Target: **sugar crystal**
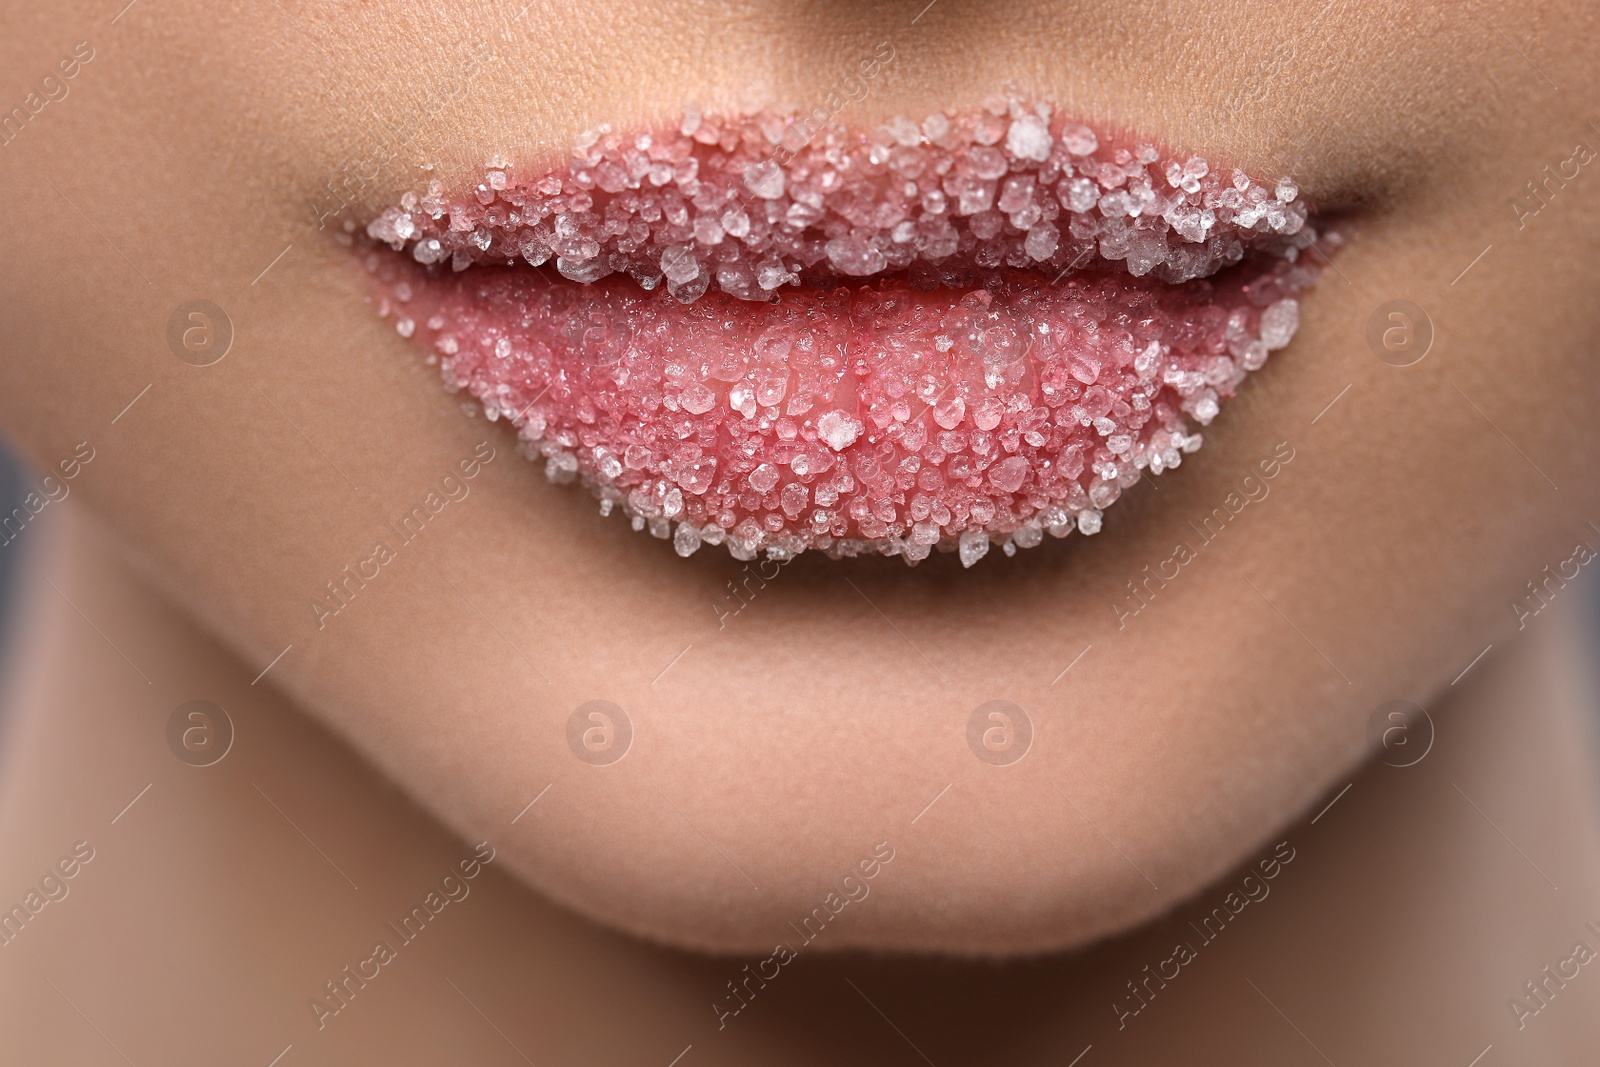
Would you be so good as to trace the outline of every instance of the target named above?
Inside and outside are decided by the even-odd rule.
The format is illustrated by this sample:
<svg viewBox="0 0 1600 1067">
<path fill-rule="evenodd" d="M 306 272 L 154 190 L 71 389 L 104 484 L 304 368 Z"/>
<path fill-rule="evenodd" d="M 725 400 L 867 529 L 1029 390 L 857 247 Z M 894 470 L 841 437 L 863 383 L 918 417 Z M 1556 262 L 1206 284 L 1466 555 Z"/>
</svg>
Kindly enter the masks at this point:
<svg viewBox="0 0 1600 1067">
<path fill-rule="evenodd" d="M 971 566 L 997 541 L 1006 554 L 1072 532 L 1097 533 L 1103 511 L 1142 476 L 1176 468 L 1247 374 L 1288 343 L 1299 323 L 1298 296 L 1319 273 L 1305 249 L 1334 250 L 1338 240 L 1319 236 L 1291 178 L 1261 185 L 1237 169 L 1221 175 L 1203 159 L 1097 133 L 1036 104 L 1000 96 L 980 110 L 892 120 L 865 135 L 810 119 L 799 141 L 793 117 L 712 115 L 690 108 L 678 125 L 622 137 L 605 128 L 580 137 L 565 172 L 532 174 L 501 158 L 452 197 L 437 180 L 366 222 L 363 253 L 380 289 L 378 308 L 492 418 L 507 417 L 554 482 L 581 481 L 682 556 L 721 543 L 738 559 L 787 559 L 811 547 L 839 557 L 881 552 L 916 562 L 938 547 Z"/>
</svg>

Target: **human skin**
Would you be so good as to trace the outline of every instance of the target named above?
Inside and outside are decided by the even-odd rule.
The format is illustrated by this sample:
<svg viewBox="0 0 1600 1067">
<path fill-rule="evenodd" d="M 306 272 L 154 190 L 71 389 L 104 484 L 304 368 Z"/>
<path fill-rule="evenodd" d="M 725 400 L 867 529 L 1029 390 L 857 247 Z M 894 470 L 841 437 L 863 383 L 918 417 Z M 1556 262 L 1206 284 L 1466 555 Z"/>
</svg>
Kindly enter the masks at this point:
<svg viewBox="0 0 1600 1067">
<path fill-rule="evenodd" d="M 18 1063 L 200 1063 L 386 1064 L 660 1063 L 701 1064 L 922 1064 L 1051 1064 L 1111 1064 L 1467 1064 L 1493 1045 L 1481 1063 L 1589 1063 L 1600 1044 L 1600 988 L 1587 965 L 1520 1028 L 1507 1003 L 1567 956 L 1600 920 L 1600 748 L 1595 733 L 1593 585 L 1563 593 L 1510 648 L 1497 647 L 1431 708 L 1436 734 L 1419 763 L 1401 746 L 1329 791 L 1328 798 L 1249 857 L 1252 871 L 1286 841 L 1294 856 L 1209 944 L 1197 927 L 1247 882 L 1239 869 L 1163 918 L 1086 950 L 998 963 L 830 951 L 828 944 L 898 895 L 917 859 L 915 836 L 834 924 L 732 1017 L 721 1021 L 712 1006 L 733 1004 L 727 985 L 762 967 L 771 945 L 746 958 L 670 951 L 584 921 L 520 885 L 499 859 L 574 799 L 553 790 L 518 822 L 494 833 L 500 855 L 419 936 L 322 1026 L 310 1004 L 363 958 L 448 870 L 473 851 L 303 713 L 128 569 L 109 534 L 72 498 L 44 513 L 17 548 L 28 554 L 0 691 L 6 726 L 0 751 L 0 906 L 10 907 L 78 840 L 96 850 L 68 886 L 0 950 L 0 1050 Z M 175 759 L 163 734 L 175 706 L 201 695 L 225 705 L 237 731 L 233 748 L 217 764 L 198 768 Z M 1148 978 L 1182 941 L 1199 952 L 1164 988 Z M 1131 980 L 1151 981 L 1150 1005 L 1125 1020 Z"/>
<path fill-rule="evenodd" d="M 1506 604 L 1585 535 L 1597 509 L 1594 252 L 1600 221 L 1585 169 L 1520 229 L 1510 201 L 1596 134 L 1592 15 L 1578 4 L 1514 5 L 1473 17 L 1452 6 L 1325 8 L 1319 3 L 1201 7 L 1008 5 L 1004 13 L 945 0 L 914 22 L 914 5 L 531 7 L 519 22 L 489 6 L 312 5 L 255 12 L 246 24 L 212 9 L 62 7 L 14 14 L 1 48 L 13 98 L 86 38 L 96 55 L 0 155 L 0 180 L 25 200 L 7 228 L 0 424 L 41 467 L 91 440 L 98 457 L 75 486 L 151 578 L 278 687 L 465 839 L 501 841 L 503 867 L 568 907 L 632 933 L 682 946 L 759 952 L 879 841 L 897 848 L 896 882 L 832 944 L 991 955 L 1074 946 L 1148 920 L 1252 855 L 1365 756 L 1367 717 L 1386 699 L 1428 699 L 1517 623 Z M 1305 305 L 1301 334 L 1224 411 L 1195 460 L 1112 508 L 1105 533 L 961 572 L 945 557 L 921 567 L 802 558 L 723 630 L 710 605 L 743 568 L 708 553 L 683 562 L 521 463 L 504 428 L 475 421 L 367 307 L 355 259 L 307 209 L 345 159 L 374 143 L 373 117 L 419 115 L 414 138 L 347 213 L 358 222 L 434 173 L 461 183 L 497 150 L 539 158 L 601 120 L 626 129 L 668 119 L 689 99 L 724 109 L 815 100 L 880 39 L 896 44 L 894 69 L 848 117 L 855 123 L 967 104 L 1006 87 L 1262 174 L 1292 173 L 1309 200 L 1339 215 L 1352 241 Z M 461 501 L 323 628 L 309 606 L 325 584 L 484 441 L 496 454 Z M 1284 441 L 1296 455 L 1260 503 L 1121 628 L 1110 605 Z M 1038 732 L 1027 759 L 1004 769 L 978 762 L 964 742 L 968 714 L 993 698 L 1027 708 Z M 197 296 L 220 303 L 238 335 L 226 360 L 205 369 L 178 362 L 164 340 L 169 313 Z M 1426 308 L 1437 335 L 1428 358 L 1401 370 L 1375 359 L 1364 334 L 1374 308 L 1401 297 Z M 616 702 L 635 726 L 628 758 L 605 769 L 572 758 L 567 717 L 591 698 Z M 493 56 L 448 107 L 430 103 L 483 40 Z M 548 784 L 540 820 L 508 834 L 509 820 Z M 1238 115 L 1217 104 L 1241 86 L 1253 87 Z M 1285 38 L 1296 43 L 1263 77 L 1265 58 Z"/>
</svg>

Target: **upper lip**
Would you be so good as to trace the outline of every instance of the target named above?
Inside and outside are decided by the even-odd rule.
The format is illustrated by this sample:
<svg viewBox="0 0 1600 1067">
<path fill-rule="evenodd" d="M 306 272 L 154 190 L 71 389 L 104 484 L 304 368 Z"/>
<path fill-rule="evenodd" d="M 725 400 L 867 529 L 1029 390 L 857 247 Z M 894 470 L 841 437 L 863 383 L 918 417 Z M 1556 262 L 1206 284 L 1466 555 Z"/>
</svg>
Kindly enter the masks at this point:
<svg viewBox="0 0 1600 1067">
<path fill-rule="evenodd" d="M 980 110 L 1006 134 L 999 141 L 961 144 L 960 127 L 929 128 L 943 113 L 917 124 L 898 119 L 867 134 L 827 130 L 794 153 L 762 121 L 724 121 L 691 110 L 675 139 L 658 131 L 624 137 L 603 126 L 577 138 L 567 173 L 520 173 L 503 158 L 493 160 L 481 182 L 453 197 L 435 180 L 425 193 L 409 193 L 367 225 L 368 234 L 426 263 L 449 262 L 457 271 L 469 265 L 551 262 L 564 277 L 583 284 L 620 270 L 649 288 L 682 272 L 684 286 L 717 273 L 714 251 L 727 238 L 754 245 L 751 226 L 812 241 L 828 260 L 809 276 L 818 281 L 830 273 L 858 277 L 903 270 L 914 262 L 949 258 L 938 245 L 949 236 L 920 227 L 909 240 L 895 226 L 944 217 L 955 219 L 957 232 L 981 233 L 970 220 L 998 209 L 1013 235 L 1038 234 L 1027 265 L 1051 272 L 1122 263 L 1136 276 L 1153 269 L 1103 248 L 1096 255 L 1094 235 L 1066 234 L 1055 219 L 1124 213 L 1135 231 L 1171 233 L 1173 248 L 1189 253 L 1219 234 L 1258 250 L 1309 247 L 1315 236 L 1305 230 L 1308 211 L 1293 181 L 1257 182 L 1236 168 L 1220 175 L 1200 156 L 1179 159 L 1150 142 L 1126 138 L 1109 143 L 1079 122 L 1050 118 L 1049 108 L 1037 104 L 1008 119 Z M 664 211 L 681 205 L 687 213 L 639 242 L 607 229 L 606 207 L 660 190 Z M 1000 158 L 1011 147 L 1054 154 L 1071 165 L 1067 174 L 1046 157 L 1035 170 L 1009 174 Z M 935 172 L 949 211 L 933 209 L 924 196 L 902 198 L 896 185 Z M 1237 260 L 1196 263 L 1170 258 L 1156 270 L 1160 280 L 1180 283 Z M 762 298 L 794 277 L 764 288 L 715 279 L 730 295 Z M 1041 219 L 1033 206 L 1046 210 L 1052 197 L 1063 211 Z M 693 256 L 704 271 L 688 276 L 684 256 Z M 901 164 L 920 153 L 926 162 Z M 708 239 L 697 227 L 717 230 Z M 702 197 L 717 201 L 708 212 Z"/>
<path fill-rule="evenodd" d="M 409 335 L 420 316 L 455 377 L 540 442 L 555 474 L 582 473 L 602 494 L 664 534 L 676 518 L 680 552 L 726 535 L 735 555 L 876 544 L 914 560 L 958 541 L 969 564 L 994 536 L 1026 546 L 1044 529 L 1098 528 L 1099 509 L 1144 468 L 1163 469 L 1197 444 L 1181 413 L 1207 423 L 1225 394 L 1294 328 L 1293 297 L 1317 272 L 1298 255 L 1318 240 L 1294 183 L 1215 173 L 1200 157 L 1175 158 L 1140 140 L 1109 140 L 1039 104 L 1012 100 L 988 109 L 891 122 L 863 134 L 832 126 L 790 154 L 781 117 L 720 118 L 691 111 L 678 128 L 623 136 L 604 128 L 579 138 L 566 173 L 525 173 L 500 158 L 466 195 L 451 197 L 437 181 L 371 220 L 366 232 L 425 268 L 374 255 L 368 262 L 388 280 L 383 307 Z M 731 342 L 703 329 L 710 305 L 726 332 L 801 317 L 830 341 L 862 342 L 812 402 L 795 410 L 795 384 L 761 391 L 774 362 L 717 351 Z M 960 498 L 929 507 L 925 462 Z M 809 358 L 787 342 L 776 356 L 785 384 Z M 859 462 L 824 486 L 828 452 Z M 471 283 L 455 271 L 521 265 Z M 807 501 L 791 508 L 780 498 L 794 484 Z M 938 393 L 912 379 L 938 369 Z M 644 389 L 645 407 L 624 404 L 629 388 Z M 831 302 L 822 292 L 841 285 L 855 295 Z M 893 397 L 922 400 L 914 418 Z M 899 481 L 878 479 L 881 463 L 896 468 Z M 1061 477 L 1073 465 L 1090 472 L 1083 481 Z M 648 424 L 664 407 L 671 431 Z M 614 417 L 597 432 L 595 408 Z M 821 463 L 802 454 L 815 442 Z"/>
</svg>

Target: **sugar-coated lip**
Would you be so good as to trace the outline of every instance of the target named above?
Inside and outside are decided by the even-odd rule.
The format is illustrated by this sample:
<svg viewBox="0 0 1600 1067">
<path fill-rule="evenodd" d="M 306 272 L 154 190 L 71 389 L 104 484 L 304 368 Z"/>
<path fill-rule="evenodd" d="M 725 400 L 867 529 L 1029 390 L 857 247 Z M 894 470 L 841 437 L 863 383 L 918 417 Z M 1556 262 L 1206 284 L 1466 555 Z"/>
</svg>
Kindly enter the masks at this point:
<svg viewBox="0 0 1600 1067">
<path fill-rule="evenodd" d="M 811 547 L 837 557 L 877 551 L 916 563 L 938 547 L 971 566 L 997 541 L 1008 554 L 1053 535 L 1098 532 L 1103 510 L 1143 475 L 1176 467 L 1245 376 L 1288 342 L 1299 322 L 1298 296 L 1319 274 L 1307 251 L 1330 252 L 1338 238 L 1318 235 L 1292 180 L 1264 183 L 1059 117 L 1044 103 L 998 98 L 982 108 L 898 120 L 862 132 L 771 113 L 720 117 L 689 109 L 678 126 L 622 136 L 602 127 L 577 139 L 565 173 L 524 173 L 499 157 L 474 189 L 452 198 L 437 181 L 369 222 L 362 256 L 378 287 L 377 310 L 437 361 L 449 386 L 469 390 L 491 419 L 508 418 L 554 482 L 582 481 L 601 501 L 688 556 L 704 544 L 724 544 L 736 558 L 789 558 Z"/>
</svg>

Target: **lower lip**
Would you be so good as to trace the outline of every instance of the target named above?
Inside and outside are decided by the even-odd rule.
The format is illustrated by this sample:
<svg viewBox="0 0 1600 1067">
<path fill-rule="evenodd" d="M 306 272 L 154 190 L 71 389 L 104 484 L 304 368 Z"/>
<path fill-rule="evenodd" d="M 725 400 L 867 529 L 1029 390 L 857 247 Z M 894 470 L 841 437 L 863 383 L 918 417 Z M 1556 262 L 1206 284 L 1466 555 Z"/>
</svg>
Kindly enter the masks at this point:
<svg viewBox="0 0 1600 1067">
<path fill-rule="evenodd" d="M 1303 256 L 1252 257 L 1209 277 L 1172 284 L 1111 269 L 1083 269 L 1052 281 L 1053 270 L 973 269 L 961 288 L 937 287 L 929 277 L 840 278 L 831 288 L 783 287 L 769 303 L 744 300 L 713 290 L 685 304 L 662 284 L 650 292 L 622 274 L 587 283 L 556 278 L 546 269 L 478 264 L 456 272 L 372 247 L 365 259 L 379 285 L 378 309 L 440 362 L 447 382 L 471 392 L 491 419 L 509 418 L 555 482 L 582 481 L 611 510 L 689 555 L 703 544 L 724 544 L 736 558 L 788 558 L 810 548 L 838 557 L 880 552 L 916 563 L 935 550 L 956 551 L 968 567 L 997 543 L 1008 554 L 1052 536 L 1098 532 L 1103 511 L 1143 475 L 1178 466 L 1227 397 L 1293 335 L 1299 316 L 1297 296 L 1318 274 Z"/>
</svg>

